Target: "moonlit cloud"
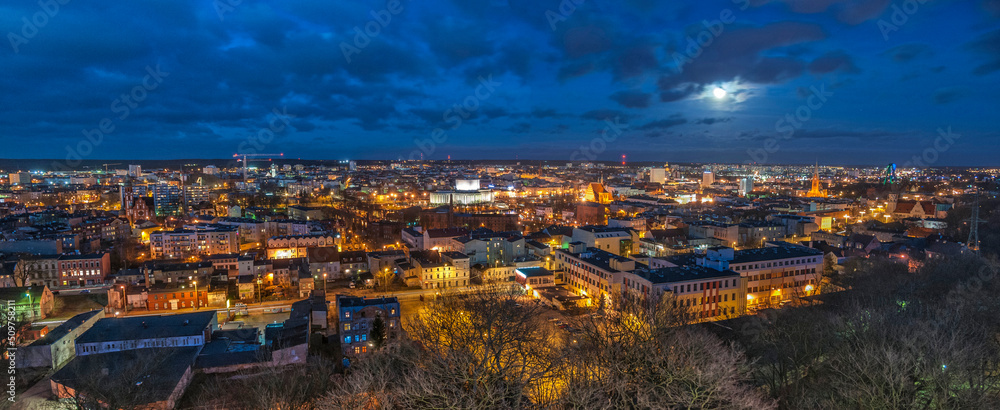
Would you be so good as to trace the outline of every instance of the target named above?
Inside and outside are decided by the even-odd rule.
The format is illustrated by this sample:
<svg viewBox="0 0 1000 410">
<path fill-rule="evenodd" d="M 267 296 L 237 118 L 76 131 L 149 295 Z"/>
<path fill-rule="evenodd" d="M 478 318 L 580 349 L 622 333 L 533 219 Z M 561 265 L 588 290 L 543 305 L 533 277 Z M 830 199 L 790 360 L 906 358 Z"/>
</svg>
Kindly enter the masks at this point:
<svg viewBox="0 0 1000 410">
<path fill-rule="evenodd" d="M 612 160 L 624 153 L 634 160 L 705 161 L 743 161 L 749 149 L 775 133 L 775 122 L 807 103 L 815 86 L 833 93 L 772 158 L 777 161 L 797 161 L 802 152 L 821 152 L 826 162 L 894 162 L 909 135 L 916 145 L 939 127 L 952 126 L 964 136 L 941 162 L 996 164 L 997 157 L 984 148 L 999 140 L 995 120 L 1000 90 L 1000 23 L 994 1 L 981 1 L 969 8 L 959 1 L 927 2 L 886 40 L 879 32 L 879 19 L 890 19 L 892 1 L 880 0 L 752 0 L 746 10 L 730 0 L 695 2 L 583 2 L 567 13 L 559 11 L 563 0 L 401 1 L 398 13 L 388 12 L 386 1 L 245 1 L 221 12 L 211 2 L 188 0 L 66 4 L 39 27 L 25 27 L 25 20 L 42 11 L 37 2 L 9 2 L 0 7 L 0 30 L 9 41 L 0 48 L 4 74 L 0 79 L 0 158 L 64 158 L 107 118 L 115 125 L 83 156 L 92 159 L 163 158 L 227 158 L 273 121 L 275 109 L 288 114 L 287 123 L 260 150 L 284 152 L 291 157 L 324 159 L 405 157 L 439 129 L 447 135 L 426 158 L 563 158 L 616 117 L 630 126 L 598 159 Z M 877 135 L 900 143 L 870 145 L 863 158 L 840 141 Z M 166 73 L 156 88 L 142 87 L 151 69 Z M 734 20 L 706 28 L 728 12 Z M 712 95 L 716 86 L 727 91 L 721 99 Z"/>
</svg>

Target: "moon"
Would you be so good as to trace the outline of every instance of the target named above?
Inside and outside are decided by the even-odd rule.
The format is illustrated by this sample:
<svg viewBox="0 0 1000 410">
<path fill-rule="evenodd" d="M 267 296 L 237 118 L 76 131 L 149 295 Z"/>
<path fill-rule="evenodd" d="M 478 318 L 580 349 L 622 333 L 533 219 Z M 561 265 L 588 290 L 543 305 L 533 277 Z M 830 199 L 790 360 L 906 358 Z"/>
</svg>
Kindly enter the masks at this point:
<svg viewBox="0 0 1000 410">
<path fill-rule="evenodd" d="M 727 91 L 722 88 L 718 87 L 715 87 L 712 92 L 714 96 L 715 97 L 720 99 L 725 97 L 727 95 Z"/>
</svg>

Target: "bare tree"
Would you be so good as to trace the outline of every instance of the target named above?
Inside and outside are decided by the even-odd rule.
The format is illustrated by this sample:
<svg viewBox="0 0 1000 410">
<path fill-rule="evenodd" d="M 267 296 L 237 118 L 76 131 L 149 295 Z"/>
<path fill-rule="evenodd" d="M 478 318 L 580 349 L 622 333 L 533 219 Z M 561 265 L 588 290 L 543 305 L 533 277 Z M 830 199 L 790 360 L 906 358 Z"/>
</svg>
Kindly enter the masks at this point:
<svg viewBox="0 0 1000 410">
<path fill-rule="evenodd" d="M 44 271 L 41 267 L 37 259 L 32 254 L 20 254 L 16 265 L 13 271 L 13 278 L 16 286 L 28 286 L 31 282 L 32 278 L 39 279 Z"/>
<path fill-rule="evenodd" d="M 321 408 L 350 408 L 363 407 L 386 408 L 520 408 L 533 407 L 554 401 L 559 367 L 564 363 L 564 341 L 555 334 L 554 327 L 538 318 L 543 308 L 527 301 L 522 290 L 508 284 L 486 285 L 474 293 L 444 295 L 440 301 L 414 318 L 406 329 L 410 340 L 394 341 L 372 354 L 360 359 L 350 370 L 343 385 L 327 396 Z"/>
<path fill-rule="evenodd" d="M 181 349 L 142 349 L 122 352 L 77 357 L 53 376 L 53 380 L 66 387 L 62 391 L 70 395 L 64 402 L 72 407 L 80 410 L 109 408 L 130 410 L 146 408 L 150 404 L 163 400 L 172 390 L 173 386 L 164 386 L 158 377 L 167 367 L 191 365 L 195 359 L 193 349 L 190 358 L 177 353 Z"/>
<path fill-rule="evenodd" d="M 262 357 L 260 366 L 251 366 L 231 374 L 216 374 L 198 388 L 188 400 L 186 404 L 206 408 L 272 409 L 283 410 L 302 410 L 314 408 L 316 399 L 321 397 L 333 387 L 334 364 L 327 360 L 311 355 L 306 364 L 297 364 L 282 366 L 272 366 L 267 357 Z"/>
<path fill-rule="evenodd" d="M 739 351 L 698 327 L 684 325 L 687 317 L 684 308 L 676 307 L 670 296 L 661 299 L 617 298 L 613 303 L 615 309 L 608 312 L 606 318 L 599 320 L 588 319 L 581 323 L 582 333 L 572 336 L 571 347 L 574 353 L 566 371 L 566 386 L 558 398 L 559 407 L 594 408 L 771 408 L 775 405 L 745 383 L 747 366 Z"/>
</svg>

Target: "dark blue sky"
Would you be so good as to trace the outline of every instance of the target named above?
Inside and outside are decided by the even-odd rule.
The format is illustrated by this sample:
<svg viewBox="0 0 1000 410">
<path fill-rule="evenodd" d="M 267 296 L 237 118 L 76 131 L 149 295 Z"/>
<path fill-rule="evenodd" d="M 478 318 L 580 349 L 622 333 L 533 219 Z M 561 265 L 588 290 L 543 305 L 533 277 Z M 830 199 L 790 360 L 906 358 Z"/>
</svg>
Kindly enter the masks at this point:
<svg viewBox="0 0 1000 410">
<path fill-rule="evenodd" d="M 467 0 L 410 2 L 346 1 L 169 1 L 115 2 L 113 7 L 73 1 L 47 11 L 35 1 L 6 2 L 0 9 L 0 28 L 7 40 L 0 49 L 0 158 L 225 158 L 237 151 L 282 152 L 287 156 L 315 159 L 397 159 L 425 154 L 425 158 L 615 159 L 626 153 L 632 160 L 810 162 L 837 164 L 908 163 L 915 156 L 932 165 L 1000 165 L 1000 0 L 871 1 L 867 0 L 604 1 L 586 0 Z M 367 24 L 376 37 L 355 39 Z M 938 130 L 951 128 L 951 136 L 940 139 Z M 620 134 L 607 124 L 618 117 Z M 721 99 L 712 94 L 717 87 L 727 92 Z M 448 112 L 457 103 L 468 108 Z"/>
</svg>

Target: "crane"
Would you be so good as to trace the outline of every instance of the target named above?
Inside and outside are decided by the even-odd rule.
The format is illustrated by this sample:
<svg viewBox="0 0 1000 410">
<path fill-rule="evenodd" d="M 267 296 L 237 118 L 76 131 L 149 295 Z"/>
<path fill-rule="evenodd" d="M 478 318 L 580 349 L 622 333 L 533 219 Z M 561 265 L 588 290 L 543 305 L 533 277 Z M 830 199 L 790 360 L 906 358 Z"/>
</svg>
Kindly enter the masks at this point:
<svg viewBox="0 0 1000 410">
<path fill-rule="evenodd" d="M 247 160 L 255 160 L 249 158 L 259 158 L 259 160 L 269 160 L 273 159 L 268 157 L 283 157 L 283 153 L 275 154 L 252 153 L 248 153 L 240 154 L 238 153 L 233 155 L 234 158 L 238 158 L 242 157 L 244 183 L 247 179 Z"/>
<path fill-rule="evenodd" d="M 108 173 L 108 166 L 113 165 L 121 165 L 121 163 L 104 163 L 106 164 L 102 164 L 104 168 L 105 173 Z"/>
</svg>

